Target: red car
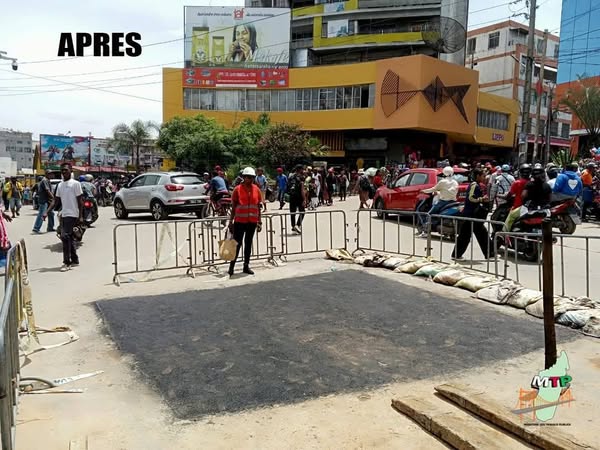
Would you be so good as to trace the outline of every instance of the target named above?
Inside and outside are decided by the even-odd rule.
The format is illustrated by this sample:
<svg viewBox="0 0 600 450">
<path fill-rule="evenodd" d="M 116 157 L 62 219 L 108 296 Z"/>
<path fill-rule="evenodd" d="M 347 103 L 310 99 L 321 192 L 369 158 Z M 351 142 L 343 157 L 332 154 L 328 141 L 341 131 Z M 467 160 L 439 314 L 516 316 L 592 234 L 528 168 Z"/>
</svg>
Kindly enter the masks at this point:
<svg viewBox="0 0 600 450">
<path fill-rule="evenodd" d="M 404 173 L 389 185 L 380 187 L 376 192 L 373 201 L 373 208 L 379 210 L 400 210 L 415 211 L 421 201 L 428 198 L 429 194 L 421 193 L 421 190 L 433 187 L 443 177 L 442 172 L 442 168 L 422 168 L 418 169 L 412 169 Z M 454 178 L 459 184 L 459 188 L 458 201 L 464 201 L 469 184 L 468 175 L 468 170 L 458 168 L 454 170 Z"/>
</svg>

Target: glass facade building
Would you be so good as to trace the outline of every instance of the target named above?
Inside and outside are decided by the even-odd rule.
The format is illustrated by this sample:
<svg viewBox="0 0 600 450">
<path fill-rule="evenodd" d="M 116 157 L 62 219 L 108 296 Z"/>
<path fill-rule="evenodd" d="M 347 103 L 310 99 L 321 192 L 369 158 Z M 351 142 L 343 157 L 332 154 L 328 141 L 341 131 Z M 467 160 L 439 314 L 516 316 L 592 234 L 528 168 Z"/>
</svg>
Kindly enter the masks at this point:
<svg viewBox="0 0 600 450">
<path fill-rule="evenodd" d="M 592 77 L 600 75 L 600 0 L 562 0 L 562 13 L 560 33 L 560 41 L 558 61 L 558 83 L 566 83 L 576 80 L 580 77 Z"/>
</svg>

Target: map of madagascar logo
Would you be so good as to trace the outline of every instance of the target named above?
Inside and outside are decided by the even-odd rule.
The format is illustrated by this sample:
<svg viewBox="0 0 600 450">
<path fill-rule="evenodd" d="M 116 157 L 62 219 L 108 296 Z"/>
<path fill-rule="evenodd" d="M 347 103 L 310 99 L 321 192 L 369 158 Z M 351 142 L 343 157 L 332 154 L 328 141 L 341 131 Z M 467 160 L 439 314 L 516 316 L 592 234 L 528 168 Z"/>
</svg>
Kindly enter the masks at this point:
<svg viewBox="0 0 600 450">
<path fill-rule="evenodd" d="M 572 377 L 566 373 L 570 368 L 566 352 L 562 351 L 555 364 L 548 369 L 541 371 L 531 379 L 531 390 L 521 388 L 519 394 L 517 408 L 511 412 L 520 416 L 522 420 L 529 415 L 535 421 L 546 422 L 554 418 L 557 409 L 560 405 L 569 404 L 574 400 L 571 387 Z"/>
</svg>

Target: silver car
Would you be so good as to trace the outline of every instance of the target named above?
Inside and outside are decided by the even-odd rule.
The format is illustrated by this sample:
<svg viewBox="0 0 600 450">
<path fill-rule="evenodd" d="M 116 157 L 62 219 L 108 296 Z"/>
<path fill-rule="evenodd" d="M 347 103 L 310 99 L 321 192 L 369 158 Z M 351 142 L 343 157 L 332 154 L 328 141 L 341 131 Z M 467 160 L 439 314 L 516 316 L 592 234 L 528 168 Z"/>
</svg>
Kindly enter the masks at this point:
<svg viewBox="0 0 600 450">
<path fill-rule="evenodd" d="M 150 212 L 154 220 L 166 220 L 169 214 L 180 213 L 195 213 L 197 217 L 204 217 L 209 198 L 206 194 L 205 181 L 197 174 L 189 172 L 153 172 L 139 175 L 116 193 L 113 204 L 115 215 L 118 219 L 126 219 L 130 213 L 141 213 Z"/>
</svg>

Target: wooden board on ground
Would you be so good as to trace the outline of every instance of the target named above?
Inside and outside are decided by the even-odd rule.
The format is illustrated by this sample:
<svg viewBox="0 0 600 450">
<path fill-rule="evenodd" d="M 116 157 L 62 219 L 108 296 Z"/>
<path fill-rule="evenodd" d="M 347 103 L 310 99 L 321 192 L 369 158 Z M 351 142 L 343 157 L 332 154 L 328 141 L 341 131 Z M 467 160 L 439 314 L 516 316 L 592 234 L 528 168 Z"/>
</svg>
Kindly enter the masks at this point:
<svg viewBox="0 0 600 450">
<path fill-rule="evenodd" d="M 464 385 L 456 384 L 445 384 L 435 387 L 436 392 L 466 410 L 519 437 L 529 444 L 548 450 L 587 449 L 592 447 L 578 441 L 575 437 L 564 434 L 553 427 L 524 427 L 520 419 L 507 408 L 490 398 L 483 392 Z"/>
<path fill-rule="evenodd" d="M 531 448 L 516 439 L 478 420 L 467 413 L 458 409 L 451 411 L 444 410 L 442 402 L 432 396 L 431 400 L 422 398 L 409 397 L 392 401 L 392 407 L 415 421 L 424 429 L 454 448 L 461 450 L 471 450 L 482 449 L 491 450 L 521 449 Z"/>
</svg>

